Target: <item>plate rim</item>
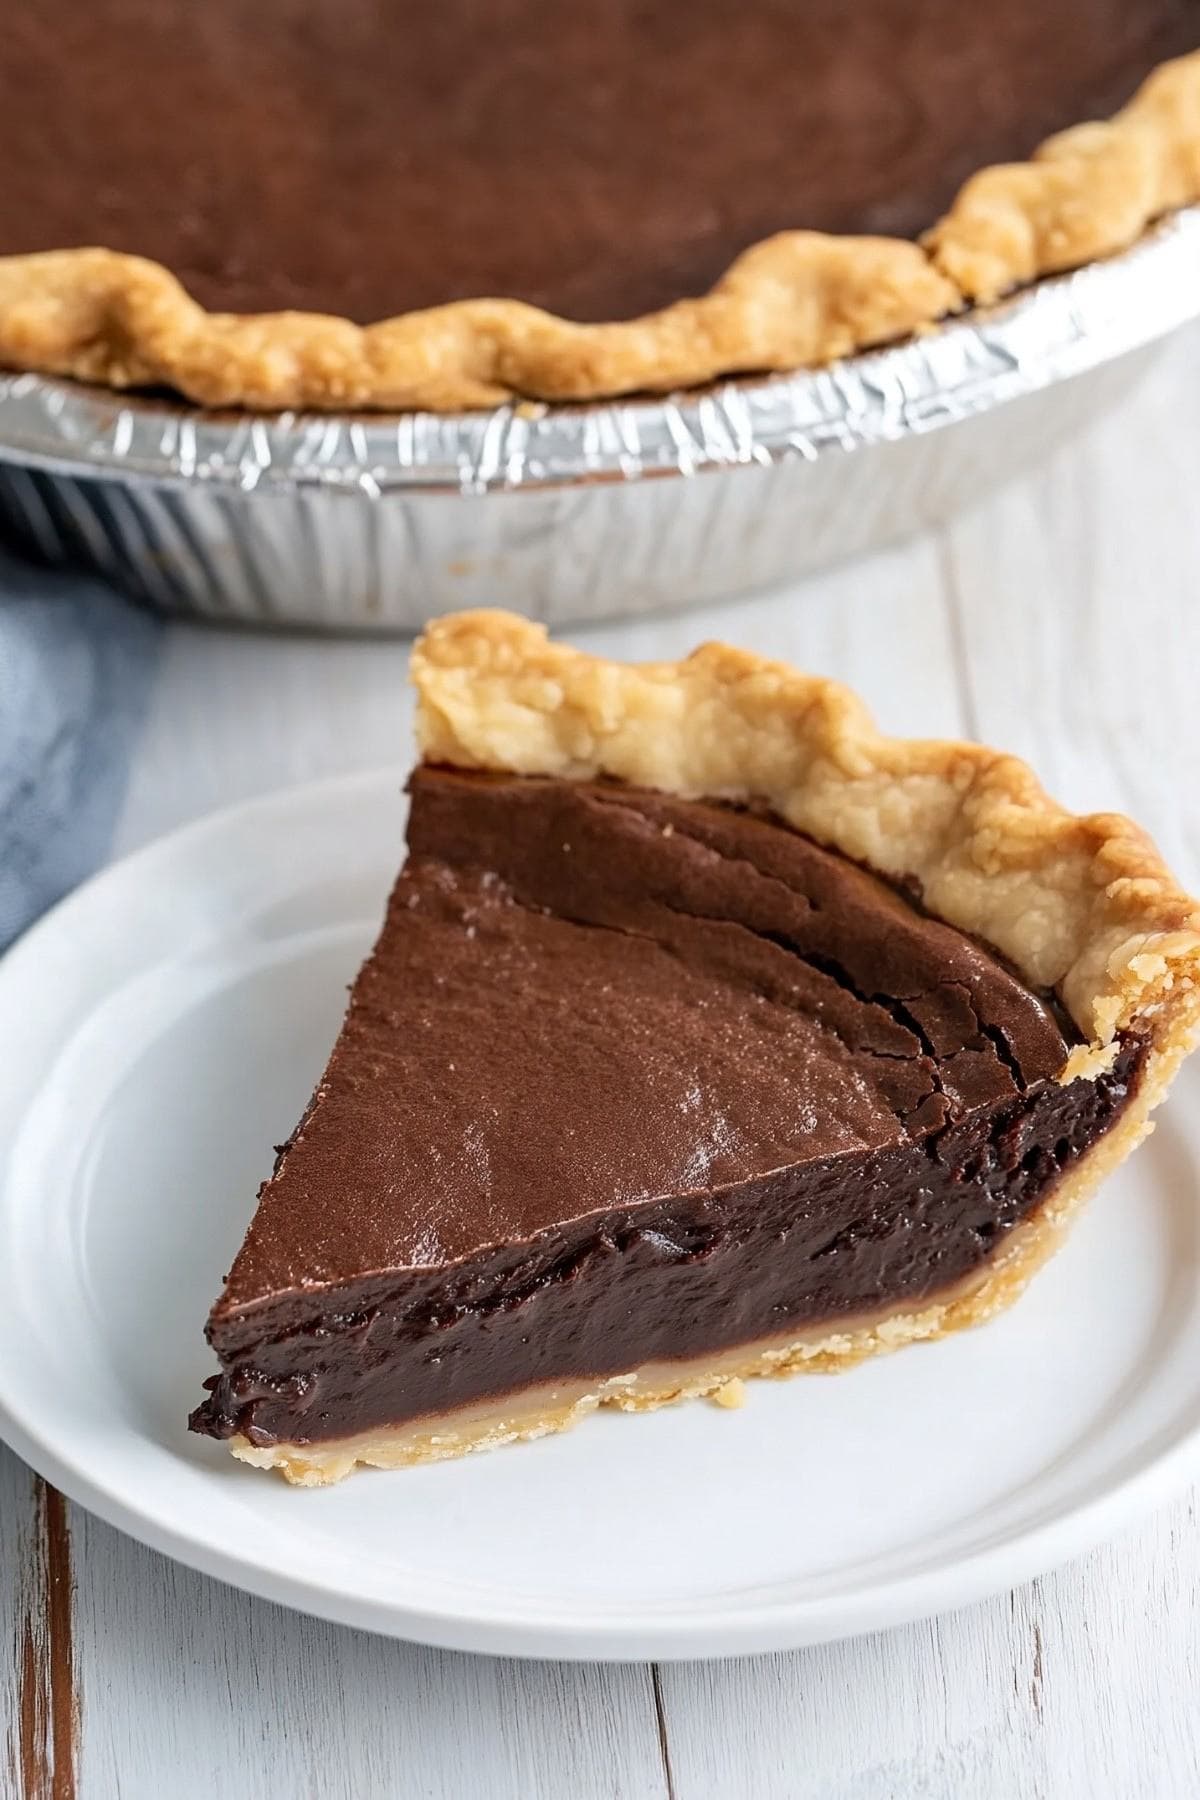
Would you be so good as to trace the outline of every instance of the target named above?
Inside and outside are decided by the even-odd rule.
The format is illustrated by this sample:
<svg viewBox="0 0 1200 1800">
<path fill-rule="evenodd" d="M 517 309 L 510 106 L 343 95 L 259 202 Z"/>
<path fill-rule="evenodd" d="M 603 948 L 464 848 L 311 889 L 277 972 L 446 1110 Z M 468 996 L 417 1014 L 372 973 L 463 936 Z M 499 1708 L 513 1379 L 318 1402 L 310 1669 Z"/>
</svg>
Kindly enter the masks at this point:
<svg viewBox="0 0 1200 1800">
<path fill-rule="evenodd" d="M 1081 1500 L 1064 1499 L 1050 1518 L 1032 1526 L 1007 1528 L 1000 1542 L 955 1555 L 940 1565 L 812 1599 L 740 1600 L 730 1612 L 703 1605 L 614 1616 L 515 1614 L 453 1594 L 437 1606 L 373 1598 L 338 1587 L 336 1575 L 299 1574 L 174 1524 L 151 1507 L 140 1511 L 87 1463 L 31 1419 L 21 1406 L 19 1363 L 0 1362 L 0 1439 L 70 1499 L 142 1543 L 200 1572 L 268 1600 L 348 1626 L 447 1649 L 578 1661 L 667 1660 L 753 1654 L 809 1646 L 914 1621 L 975 1603 L 1082 1555 L 1176 1494 L 1200 1473 L 1200 1417 L 1184 1427 L 1175 1408 L 1165 1447 L 1139 1449 L 1128 1472 L 1102 1475 L 1098 1491 Z M 13 983 L 23 981 L 63 931 L 119 890 L 209 839 L 244 830 L 256 817 L 394 793 L 399 807 L 404 766 L 389 765 L 272 789 L 194 819 L 109 864 L 52 909 L 0 959 L 0 1021 Z M 15 1100 L 13 1125 L 25 1116 L 24 1102 Z"/>
</svg>

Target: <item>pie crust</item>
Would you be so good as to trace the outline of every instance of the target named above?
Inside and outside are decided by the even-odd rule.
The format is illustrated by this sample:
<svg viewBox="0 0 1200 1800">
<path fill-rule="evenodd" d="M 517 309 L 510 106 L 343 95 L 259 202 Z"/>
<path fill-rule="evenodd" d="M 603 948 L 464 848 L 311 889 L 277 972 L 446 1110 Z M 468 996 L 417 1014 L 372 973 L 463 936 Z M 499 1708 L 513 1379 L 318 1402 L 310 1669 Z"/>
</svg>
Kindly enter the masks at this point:
<svg viewBox="0 0 1200 1800">
<path fill-rule="evenodd" d="M 1200 198 L 1200 51 L 1161 65 L 1111 121 L 1076 126 L 1044 142 L 1030 162 L 985 169 L 970 179 L 921 247 L 901 240 L 787 231 L 748 248 L 708 294 L 626 322 L 583 326 L 504 297 L 456 302 L 361 327 L 345 319 L 305 313 L 233 315 L 206 312 L 160 264 L 97 247 L 0 257 L 0 362 L 19 369 L 73 376 L 119 388 L 165 384 L 206 407 L 452 410 L 491 406 L 512 398 L 574 401 L 683 388 L 738 371 L 778 371 L 816 364 L 919 331 L 966 304 L 992 300 L 1012 287 L 1125 248 L 1155 217 Z"/>
<path fill-rule="evenodd" d="M 1147 1033 L 1152 1049 L 1142 1090 L 1153 1106 L 1200 1027 L 1200 904 L 1177 885 L 1144 832 L 1121 814 L 1072 815 L 1047 796 L 1028 766 L 1011 756 L 969 743 L 889 738 L 878 731 L 858 696 L 839 684 L 728 646 L 705 644 L 679 663 L 618 664 L 549 641 L 544 627 L 501 611 L 478 611 L 446 616 L 429 627 L 412 652 L 421 750 L 428 762 L 577 779 L 609 778 L 690 798 L 759 804 L 822 844 L 918 892 L 930 913 L 1000 950 L 1035 989 L 1054 989 L 1088 1042 L 1072 1051 L 1059 1079 L 1064 1082 L 1111 1067 L 1118 1032 Z"/>
</svg>

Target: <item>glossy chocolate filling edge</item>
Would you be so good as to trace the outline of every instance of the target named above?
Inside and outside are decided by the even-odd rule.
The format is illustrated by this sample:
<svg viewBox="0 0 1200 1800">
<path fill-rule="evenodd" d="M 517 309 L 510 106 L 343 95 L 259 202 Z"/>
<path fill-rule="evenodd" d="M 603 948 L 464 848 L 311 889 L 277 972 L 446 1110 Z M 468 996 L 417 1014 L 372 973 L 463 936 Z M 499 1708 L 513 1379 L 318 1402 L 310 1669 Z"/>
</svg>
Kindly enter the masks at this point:
<svg viewBox="0 0 1200 1800">
<path fill-rule="evenodd" d="M 838 1051 L 821 1078 L 844 1090 L 853 1132 L 878 1142 L 829 1150 L 828 1127 L 816 1128 L 826 1152 L 683 1191 L 590 1210 L 432 1266 L 368 1272 L 316 1291 L 270 1286 L 266 1264 L 215 1307 L 208 1334 L 224 1365 L 191 1421 L 195 1429 L 255 1446 L 329 1444 L 375 1429 L 446 1417 L 556 1383 L 599 1382 L 651 1365 L 678 1365 L 891 1312 L 913 1312 L 961 1289 L 998 1259 L 1015 1228 L 1033 1220 L 1083 1153 L 1114 1127 L 1136 1095 L 1149 1046 L 1130 1036 L 1105 1075 L 1060 1086 L 1054 1078 L 1068 1049 L 1053 1013 L 968 940 L 921 916 L 878 881 L 781 827 L 715 808 L 572 783 L 504 782 L 426 772 L 416 778 L 409 855 L 378 950 L 357 983 L 350 1017 L 380 970 L 381 953 L 428 913 L 437 934 L 463 939 L 459 886 L 480 906 L 470 859 L 483 856 L 498 930 L 552 934 L 581 927 L 600 955 L 665 951 L 663 983 L 677 982 L 681 961 L 742 991 L 749 985 L 777 1031 L 783 980 L 801 983 L 786 999 L 821 1052 L 832 1029 Z M 950 959 L 951 978 L 918 997 L 921 958 Z M 287 1185 L 290 1155 L 321 1107 L 315 1102 L 277 1164 Z M 873 1108 L 880 1092 L 899 1120 L 888 1137 Z M 881 1002 L 879 959 L 905 1001 Z M 869 1102 L 855 1099 L 864 1069 L 879 1089 Z M 752 1100 L 730 1093 L 727 1109 L 735 1124 Z M 340 1039 L 326 1081 L 339 1080 Z M 658 960 L 634 971 L 656 982 Z"/>
</svg>

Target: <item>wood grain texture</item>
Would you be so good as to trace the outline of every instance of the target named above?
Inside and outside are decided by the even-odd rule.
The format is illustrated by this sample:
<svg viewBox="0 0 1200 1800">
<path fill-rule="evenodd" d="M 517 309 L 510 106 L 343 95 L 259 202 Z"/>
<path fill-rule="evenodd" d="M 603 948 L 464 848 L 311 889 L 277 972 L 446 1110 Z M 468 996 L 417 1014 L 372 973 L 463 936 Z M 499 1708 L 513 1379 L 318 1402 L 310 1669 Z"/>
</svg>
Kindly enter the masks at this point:
<svg viewBox="0 0 1200 1800">
<path fill-rule="evenodd" d="M 10 1619 L 9 1652 L 4 1660 L 5 1742 L 4 1777 L 24 1800 L 76 1800 L 80 1719 L 73 1623 L 73 1573 L 67 1502 L 40 1478 L 31 1477 L 7 1451 L 0 1448 L 0 1517 L 3 1521 L 7 1576 L 0 1594 Z"/>
<path fill-rule="evenodd" d="M 794 1655 L 663 1668 L 662 1681 L 679 1800 L 723 1800 L 731 1794 L 765 1800 L 973 1800 L 1187 1800 L 1200 1792 L 1200 1544 L 1194 1494 L 1148 1526 L 1078 1563 L 992 1602 L 892 1632 Z"/>
<path fill-rule="evenodd" d="M 233 1800 L 309 1796 L 316 1800 L 390 1800 L 391 1795 L 456 1800 L 471 1793 L 513 1800 L 544 1794 L 580 1796 L 580 1800 L 637 1800 L 666 1793 L 649 1670 L 644 1668 L 532 1665 L 425 1650 L 325 1624 L 256 1600 L 167 1561 L 76 1510 L 78 1650 L 84 1673 L 85 1734 L 80 1776 L 80 1795 L 131 1800 L 228 1796 Z"/>
<path fill-rule="evenodd" d="M 0 1793 L 16 1795 L 23 1784 L 22 1764 L 23 1754 L 21 1720 L 25 1662 L 25 1643 L 31 1585 L 30 1578 L 35 1556 L 36 1485 L 34 1476 L 6 1447 L 0 1445 L 0 1722 L 3 1726 L 3 1741 L 0 1750 Z"/>
<path fill-rule="evenodd" d="M 402 1646 L 290 1615 L 174 1566 L 77 1511 L 71 1516 L 73 1655 L 81 1712 L 76 1791 L 85 1800 L 373 1796 L 673 1797 L 677 1800 L 1061 1800 L 1171 1800 L 1200 1794 L 1200 1524 L 1194 1495 L 1139 1530 L 1066 1570 L 960 1614 L 821 1650 L 733 1663 L 587 1669 L 475 1659 Z M 674 655 L 704 635 L 723 635 L 854 682 L 890 731 L 976 734 L 1029 755 L 1061 798 L 1076 806 L 1122 806 L 1151 824 L 1183 874 L 1200 877 L 1200 716 L 1191 692 L 1200 658 L 1199 440 L 1191 426 L 1200 396 L 1200 333 L 1179 338 L 1149 381 L 1113 417 L 1020 483 L 937 535 L 782 593 L 682 617 L 590 630 L 578 641 L 618 655 Z M 409 757 L 410 711 L 401 645 L 263 639 L 175 626 L 115 845 L 120 852 L 214 806 L 282 784 Z M 0 1687 L 10 1745 L 0 1776 L 19 1795 L 20 1630 L 41 1531 L 35 1485 L 13 1458 L 0 1453 Z"/>
</svg>

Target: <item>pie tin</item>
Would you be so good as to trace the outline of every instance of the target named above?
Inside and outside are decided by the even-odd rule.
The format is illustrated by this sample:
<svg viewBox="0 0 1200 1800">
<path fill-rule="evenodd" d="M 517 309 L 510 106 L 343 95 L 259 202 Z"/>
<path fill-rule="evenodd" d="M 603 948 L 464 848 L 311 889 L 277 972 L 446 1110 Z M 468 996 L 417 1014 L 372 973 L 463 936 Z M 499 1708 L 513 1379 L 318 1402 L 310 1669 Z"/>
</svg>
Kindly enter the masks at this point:
<svg viewBox="0 0 1200 1800">
<path fill-rule="evenodd" d="M 1200 206 L 1172 215 L 1121 256 L 1039 284 L 999 307 L 967 314 L 897 346 L 788 376 L 729 380 L 686 394 L 574 406 L 518 403 L 464 415 L 261 415 L 207 412 L 167 398 L 133 396 L 28 374 L 0 374 L 0 537 L 42 560 L 97 570 L 139 599 L 165 611 L 256 625 L 409 633 L 448 608 L 501 604 L 556 624 L 648 612 L 771 585 L 887 543 L 937 521 L 1017 472 L 1126 389 L 1162 336 L 1200 313 Z"/>
</svg>

